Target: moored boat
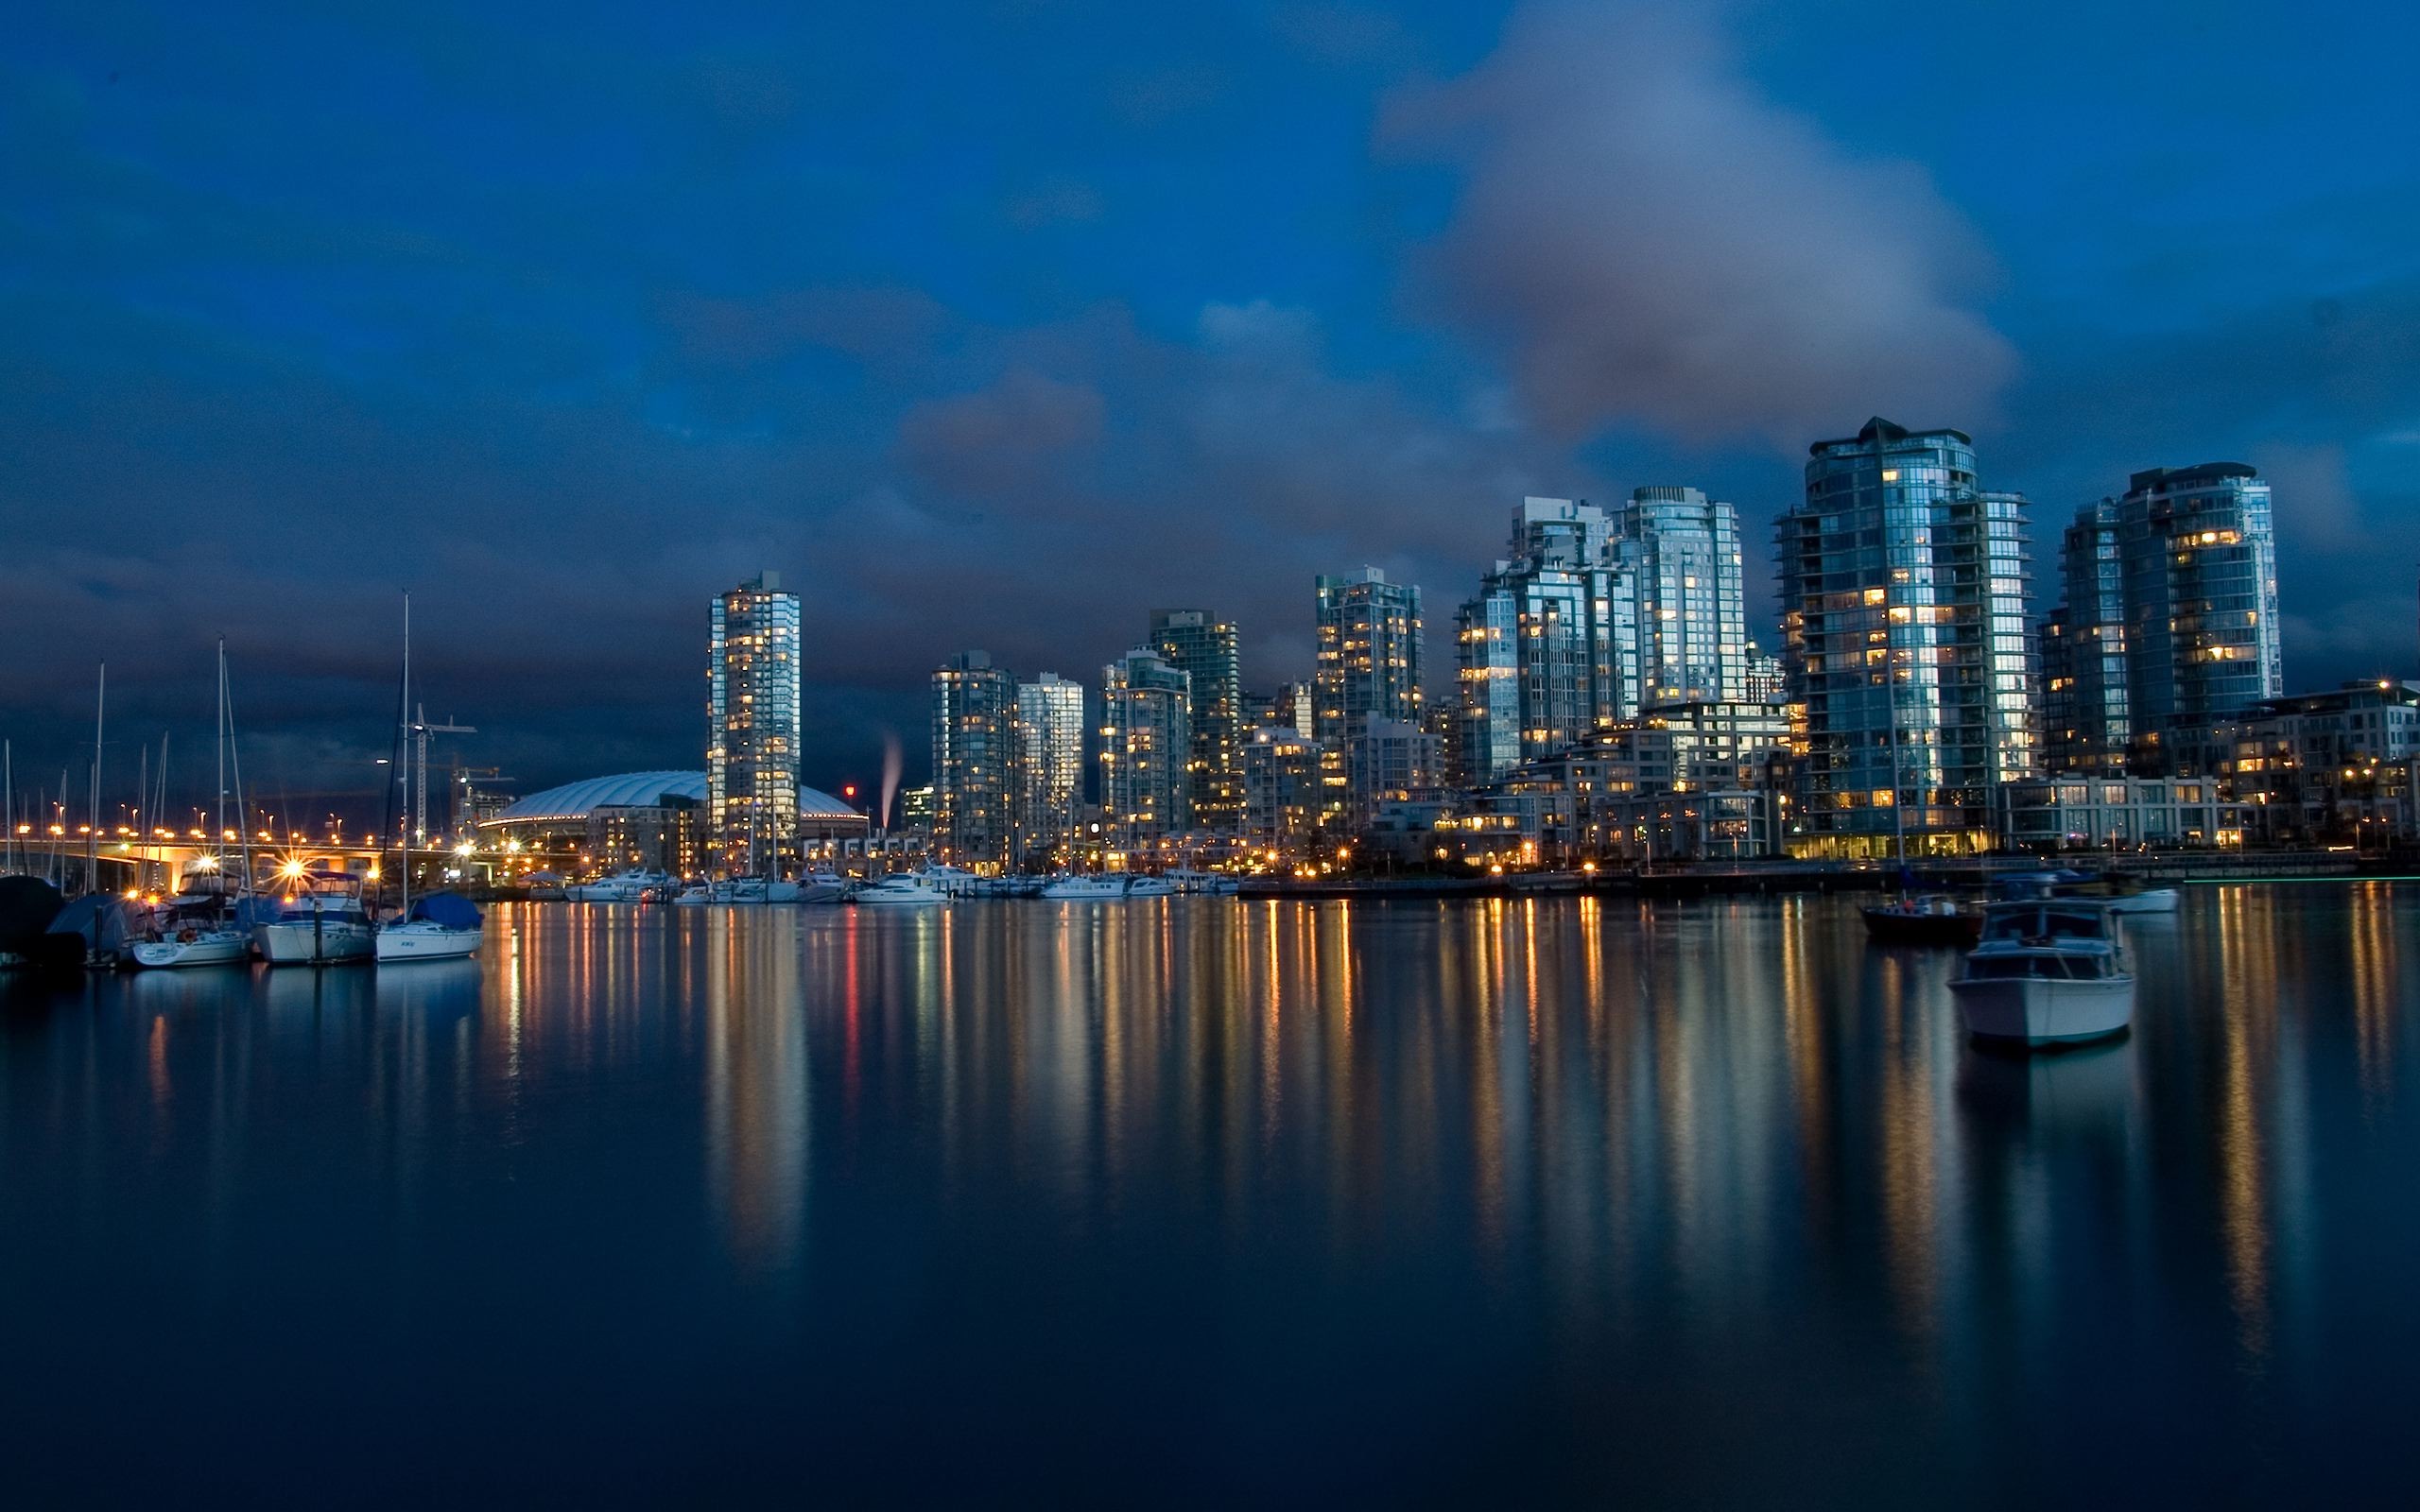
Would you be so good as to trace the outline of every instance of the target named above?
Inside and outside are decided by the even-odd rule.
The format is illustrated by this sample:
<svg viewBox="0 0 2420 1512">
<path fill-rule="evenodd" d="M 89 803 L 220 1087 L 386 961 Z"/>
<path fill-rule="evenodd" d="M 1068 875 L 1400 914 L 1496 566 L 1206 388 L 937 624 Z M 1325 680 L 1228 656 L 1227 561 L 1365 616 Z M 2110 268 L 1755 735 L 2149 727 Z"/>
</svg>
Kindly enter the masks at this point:
<svg viewBox="0 0 2420 1512">
<path fill-rule="evenodd" d="M 1051 901 L 1096 901 L 1124 899 L 1128 894 L 1129 879 L 1123 874 L 1074 875 L 1055 877 L 1044 885 L 1040 893 L 1041 898 Z"/>
<path fill-rule="evenodd" d="M 856 904 L 869 906 L 929 906 L 946 903 L 950 895 L 923 873 L 906 873 L 872 880 L 854 890 L 849 901 Z"/>
<path fill-rule="evenodd" d="M 563 894 L 569 901 L 580 902 L 638 902 L 669 898 L 677 891 L 676 883 L 669 873 L 658 868 L 632 867 L 594 880 L 566 886 Z"/>
<path fill-rule="evenodd" d="M 438 892 L 413 901 L 406 917 L 376 931 L 374 955 L 381 965 L 416 961 L 456 959 L 475 954 L 483 941 L 483 920 L 476 906 L 455 892 Z"/>
<path fill-rule="evenodd" d="M 1860 911 L 1871 941 L 1885 945 L 1971 945 L 1979 937 L 1983 916 L 1980 910 L 1950 895 L 1924 895 L 1898 899 L 1890 902 L 1864 906 Z"/>
<path fill-rule="evenodd" d="M 1991 903 L 1985 911 L 1981 938 L 1967 957 L 1964 974 L 1949 984 L 1970 1033 L 1979 1039 L 2031 1045 L 2073 1043 L 2111 1037 L 2130 1027 L 2136 982 L 2126 962 L 2108 904 L 2089 899 L 2049 898 Z"/>
<path fill-rule="evenodd" d="M 253 926 L 252 940 L 262 958 L 272 965 L 300 964 L 321 965 L 364 961 L 372 957 L 374 932 L 363 902 L 361 878 L 340 873 L 292 872 L 283 879 L 283 891 L 267 904 L 274 916 Z"/>
</svg>

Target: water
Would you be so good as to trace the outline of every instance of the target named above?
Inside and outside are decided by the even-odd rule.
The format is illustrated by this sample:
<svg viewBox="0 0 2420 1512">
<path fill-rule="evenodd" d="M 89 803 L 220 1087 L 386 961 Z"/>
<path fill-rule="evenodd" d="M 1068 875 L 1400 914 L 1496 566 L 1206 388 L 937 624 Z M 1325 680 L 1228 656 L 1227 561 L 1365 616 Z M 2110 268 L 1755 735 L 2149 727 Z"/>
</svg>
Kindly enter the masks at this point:
<svg viewBox="0 0 2420 1512">
<path fill-rule="evenodd" d="M 2409 1489 L 2408 1400 L 2420 1381 L 2420 1129 L 2404 1092 L 2420 1055 L 2420 891 L 2376 885 L 2195 889 L 2179 917 L 2133 921 L 2143 999 L 2131 1040 L 2029 1062 L 1965 1046 L 1945 989 L 1951 954 L 1869 949 L 1845 902 L 963 904 L 943 913 L 502 907 L 477 963 L 0 985 L 0 1428 L 12 1500 L 705 1500 L 1522 1503 L 1638 1496 L 1695 1503 L 2386 1498 Z"/>
</svg>

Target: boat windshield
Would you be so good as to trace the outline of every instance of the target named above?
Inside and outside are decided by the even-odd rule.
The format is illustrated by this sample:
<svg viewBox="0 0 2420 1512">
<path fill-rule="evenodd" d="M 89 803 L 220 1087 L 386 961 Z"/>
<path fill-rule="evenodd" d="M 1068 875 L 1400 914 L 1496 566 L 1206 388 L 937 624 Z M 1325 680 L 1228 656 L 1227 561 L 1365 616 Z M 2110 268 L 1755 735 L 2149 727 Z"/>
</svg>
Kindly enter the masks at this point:
<svg viewBox="0 0 2420 1512">
<path fill-rule="evenodd" d="M 1987 915 L 1983 936 L 1984 943 L 2002 942 L 2019 943 L 2107 940 L 2109 932 L 2103 912 L 2098 907 L 2050 902 L 1995 905 Z"/>
<path fill-rule="evenodd" d="M 2100 980 L 2112 974 L 2116 967 L 2112 958 L 2103 954 L 2030 953 L 2018 954 L 1971 956 L 1967 975 L 1970 980 L 2031 979 L 2053 980 Z"/>
</svg>

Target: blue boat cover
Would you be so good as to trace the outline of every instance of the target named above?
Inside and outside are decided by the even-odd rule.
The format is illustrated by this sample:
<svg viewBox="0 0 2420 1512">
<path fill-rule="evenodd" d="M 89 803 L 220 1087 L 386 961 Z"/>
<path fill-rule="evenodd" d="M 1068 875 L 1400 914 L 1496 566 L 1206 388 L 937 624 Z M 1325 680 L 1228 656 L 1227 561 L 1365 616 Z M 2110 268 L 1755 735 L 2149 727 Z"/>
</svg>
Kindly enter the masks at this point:
<svg viewBox="0 0 2420 1512">
<path fill-rule="evenodd" d="M 448 929 L 472 929 L 479 927 L 482 918 L 475 904 L 457 893 L 439 892 L 414 899 L 408 916 L 411 919 L 431 921 Z"/>
</svg>

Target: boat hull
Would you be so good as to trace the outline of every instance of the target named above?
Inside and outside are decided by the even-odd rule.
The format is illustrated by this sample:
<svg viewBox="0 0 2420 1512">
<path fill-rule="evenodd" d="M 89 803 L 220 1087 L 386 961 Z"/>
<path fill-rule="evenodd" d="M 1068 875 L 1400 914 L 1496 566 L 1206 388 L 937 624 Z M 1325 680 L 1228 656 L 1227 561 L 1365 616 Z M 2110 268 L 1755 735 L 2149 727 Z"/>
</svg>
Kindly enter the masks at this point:
<svg viewBox="0 0 2420 1512">
<path fill-rule="evenodd" d="M 423 929 L 412 926 L 400 926 L 378 932 L 374 944 L 375 958 L 382 965 L 415 961 L 458 959 L 475 954 L 483 941 L 483 929 Z"/>
<path fill-rule="evenodd" d="M 2174 888 L 2158 888 L 2132 894 L 2114 896 L 2106 900 L 2110 912 L 2118 915 L 2172 914 L 2178 910 L 2180 894 Z"/>
<path fill-rule="evenodd" d="M 328 965 L 371 960 L 374 936 L 368 922 L 356 919 L 303 920 L 260 924 L 253 931 L 253 943 L 263 959 L 272 965 Z"/>
<path fill-rule="evenodd" d="M 2076 1043 L 2108 1038 L 2129 1028 L 2136 992 L 2131 975 L 2092 980 L 2062 980 L 2030 977 L 1954 980 L 1950 985 L 1968 1032 L 1978 1039 L 2031 1045 Z"/>
<path fill-rule="evenodd" d="M 217 931 L 190 941 L 167 940 L 137 942 L 128 952 L 132 964 L 141 969 L 169 969 L 246 964 L 252 952 L 252 938 L 242 931 Z"/>
</svg>

